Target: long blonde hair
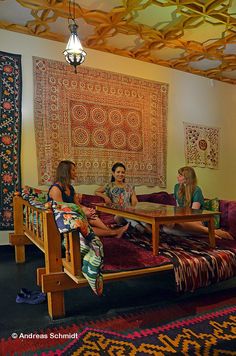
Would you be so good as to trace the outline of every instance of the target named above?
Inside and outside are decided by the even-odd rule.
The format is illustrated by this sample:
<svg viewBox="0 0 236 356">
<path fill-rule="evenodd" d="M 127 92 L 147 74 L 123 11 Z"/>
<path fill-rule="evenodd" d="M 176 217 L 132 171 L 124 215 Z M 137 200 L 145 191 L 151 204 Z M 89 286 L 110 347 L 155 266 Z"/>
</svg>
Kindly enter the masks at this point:
<svg viewBox="0 0 236 356">
<path fill-rule="evenodd" d="M 191 207 L 192 203 L 192 197 L 196 187 L 197 183 L 197 179 L 195 171 L 192 167 L 187 166 L 180 168 L 178 171 L 179 174 L 185 178 L 185 183 L 180 185 L 178 193 L 179 200 L 184 199 L 184 206 L 189 207 Z"/>
</svg>

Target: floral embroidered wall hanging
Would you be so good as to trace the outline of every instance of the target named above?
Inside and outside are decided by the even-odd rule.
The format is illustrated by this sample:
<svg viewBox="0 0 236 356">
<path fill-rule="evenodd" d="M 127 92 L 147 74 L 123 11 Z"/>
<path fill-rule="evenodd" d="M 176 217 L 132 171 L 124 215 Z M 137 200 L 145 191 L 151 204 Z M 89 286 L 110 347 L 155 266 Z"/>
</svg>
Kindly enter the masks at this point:
<svg viewBox="0 0 236 356">
<path fill-rule="evenodd" d="M 186 164 L 193 166 L 212 168 L 217 169 L 219 162 L 219 141 L 220 129 L 215 127 L 211 127 L 203 125 L 195 124 L 188 123 L 184 122 L 185 142 L 185 154 Z"/>
<path fill-rule="evenodd" d="M 21 186 L 21 172 L 20 159 L 21 137 L 21 124 L 22 116 L 21 112 L 22 98 L 22 78 L 21 55 L 4 52 L 0 51 L 0 148 L 0 169 L 1 173 L 0 186 L 0 230 L 11 230 L 14 228 L 13 219 L 13 193 L 20 190 Z"/>
</svg>

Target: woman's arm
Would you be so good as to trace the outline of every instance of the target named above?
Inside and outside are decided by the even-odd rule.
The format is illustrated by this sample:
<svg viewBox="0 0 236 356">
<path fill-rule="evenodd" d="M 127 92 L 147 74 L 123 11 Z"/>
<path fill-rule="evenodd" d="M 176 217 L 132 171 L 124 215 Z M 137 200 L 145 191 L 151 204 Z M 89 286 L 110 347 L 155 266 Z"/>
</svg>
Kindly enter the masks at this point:
<svg viewBox="0 0 236 356">
<path fill-rule="evenodd" d="M 83 194 L 75 193 L 74 198 L 74 203 L 78 205 L 81 205 L 82 195 Z"/>
<path fill-rule="evenodd" d="M 191 208 L 194 209 L 202 209 L 204 206 L 204 198 L 201 188 L 197 186 L 193 194 L 192 200 L 192 204 Z"/>
<path fill-rule="evenodd" d="M 90 208 L 85 206 L 81 204 L 82 196 L 82 194 L 76 193 L 74 195 L 74 203 L 80 206 L 88 219 L 95 219 L 97 217 L 96 212 L 97 211 L 93 208 Z"/>
<path fill-rule="evenodd" d="M 50 198 L 56 201 L 62 202 L 63 201 L 62 194 L 59 188 L 55 186 L 54 186 L 50 189 L 49 196 Z"/>
<path fill-rule="evenodd" d="M 131 196 L 131 206 L 135 206 L 138 202 L 138 200 L 134 189 L 133 192 Z"/>
<path fill-rule="evenodd" d="M 179 184 L 176 184 L 174 187 L 174 194 L 173 192 L 176 204 L 177 207 L 179 207 L 178 197 L 177 197 L 179 186 Z"/>
<path fill-rule="evenodd" d="M 102 197 L 107 204 L 112 203 L 111 199 L 105 194 L 105 187 L 101 186 L 102 187 L 97 188 L 95 192 L 95 195 Z"/>
<path fill-rule="evenodd" d="M 193 202 L 191 208 L 194 209 L 200 209 L 201 205 L 200 202 Z"/>
</svg>

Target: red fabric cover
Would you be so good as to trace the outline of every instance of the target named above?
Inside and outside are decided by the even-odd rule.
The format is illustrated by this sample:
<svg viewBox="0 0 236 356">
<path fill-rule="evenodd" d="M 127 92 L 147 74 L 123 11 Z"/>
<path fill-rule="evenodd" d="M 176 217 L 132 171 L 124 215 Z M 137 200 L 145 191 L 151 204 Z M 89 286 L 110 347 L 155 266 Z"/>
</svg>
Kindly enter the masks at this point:
<svg viewBox="0 0 236 356">
<path fill-rule="evenodd" d="M 118 239 L 113 237 L 105 237 L 101 239 L 103 243 L 104 255 L 104 263 L 103 272 L 121 271 L 137 269 L 141 269 L 151 267 L 159 266 L 169 264 L 173 264 L 170 258 L 161 255 L 155 256 L 152 255 L 152 251 L 145 250 L 145 249 L 128 241 L 127 239 L 123 238 Z"/>
<path fill-rule="evenodd" d="M 99 197 L 100 196 L 86 194 L 82 194 L 82 199 L 81 204 L 85 206 L 92 207 L 92 204 L 95 203 L 100 203 L 104 202 L 103 198 Z"/>
<path fill-rule="evenodd" d="M 229 232 L 236 240 L 236 201 L 231 201 L 229 202 L 228 215 Z"/>
<path fill-rule="evenodd" d="M 162 191 L 160 192 L 147 194 L 139 195 L 137 197 L 140 202 L 146 201 L 160 204 L 171 205 L 175 205 L 176 203 L 173 194 L 170 194 L 164 191 Z"/>
<path fill-rule="evenodd" d="M 138 201 L 143 202 L 145 201 L 150 202 L 158 203 L 160 204 L 175 205 L 175 200 L 173 194 L 170 194 L 164 191 L 161 191 L 161 192 L 138 195 L 137 194 Z M 92 206 L 92 204 L 97 203 L 104 202 L 103 198 L 93 195 L 83 194 L 82 197 L 82 201 L 81 203 L 86 206 Z"/>
<path fill-rule="evenodd" d="M 216 239 L 216 243 L 217 247 L 218 247 L 222 249 L 226 249 L 234 251 L 236 254 L 236 240 L 219 239 Z"/>
<path fill-rule="evenodd" d="M 222 200 L 220 200 L 220 213 L 221 211 L 220 224 L 221 228 L 225 229 L 227 231 L 236 239 L 236 201 Z"/>
<path fill-rule="evenodd" d="M 228 231 L 229 227 L 228 220 L 228 212 L 229 204 L 229 200 L 220 200 L 220 205 L 219 209 L 221 213 L 220 218 L 220 227 Z"/>
</svg>

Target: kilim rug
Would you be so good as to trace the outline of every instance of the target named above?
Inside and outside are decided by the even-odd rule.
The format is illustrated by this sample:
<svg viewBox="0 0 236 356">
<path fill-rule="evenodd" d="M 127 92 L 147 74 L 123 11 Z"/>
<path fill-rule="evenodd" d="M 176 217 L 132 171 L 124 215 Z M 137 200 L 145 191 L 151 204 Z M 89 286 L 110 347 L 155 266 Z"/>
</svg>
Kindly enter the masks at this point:
<svg viewBox="0 0 236 356">
<path fill-rule="evenodd" d="M 213 168 L 217 169 L 219 161 L 219 140 L 220 128 L 210 127 L 203 125 L 196 124 L 184 123 L 185 139 L 185 154 L 186 164 L 194 166 Z"/>
<path fill-rule="evenodd" d="M 13 333 L 11 338 L 7 340 L 2 339 L 1 343 L 0 354 L 6 356 L 55 355 L 59 356 L 82 355 L 118 355 L 123 356 L 134 355 L 190 355 L 236 355 L 236 306 L 232 305 L 222 309 L 218 309 L 213 311 L 200 314 L 168 323 L 158 324 L 160 310 L 152 308 L 146 311 L 140 311 L 132 315 L 126 314 L 111 318 L 105 318 L 102 320 L 95 320 L 87 323 L 31 332 L 27 332 Z M 141 320 L 151 323 L 152 327 L 138 327 Z"/>
<path fill-rule="evenodd" d="M 13 229 L 13 211 L 12 200 L 13 192 L 20 189 L 21 184 L 20 165 L 20 154 L 21 132 L 21 106 L 22 88 L 21 55 L 12 54 L 0 51 L 0 133 L 1 146 L 0 161 L 1 174 L 0 187 L 0 230 L 9 230 Z"/>
<path fill-rule="evenodd" d="M 55 170 L 60 160 L 65 159 L 71 159 L 76 163 L 78 172 L 77 184 L 102 184 L 110 181 L 112 165 L 116 162 L 123 162 L 127 169 L 127 182 L 131 182 L 136 185 L 144 185 L 166 187 L 166 166 L 167 114 L 168 85 L 116 73 L 89 68 L 84 66 L 80 67 L 76 75 L 66 63 L 40 58 L 34 58 L 34 81 L 35 91 L 34 104 L 37 153 L 39 172 L 39 185 L 47 185 L 54 181 Z"/>
</svg>

